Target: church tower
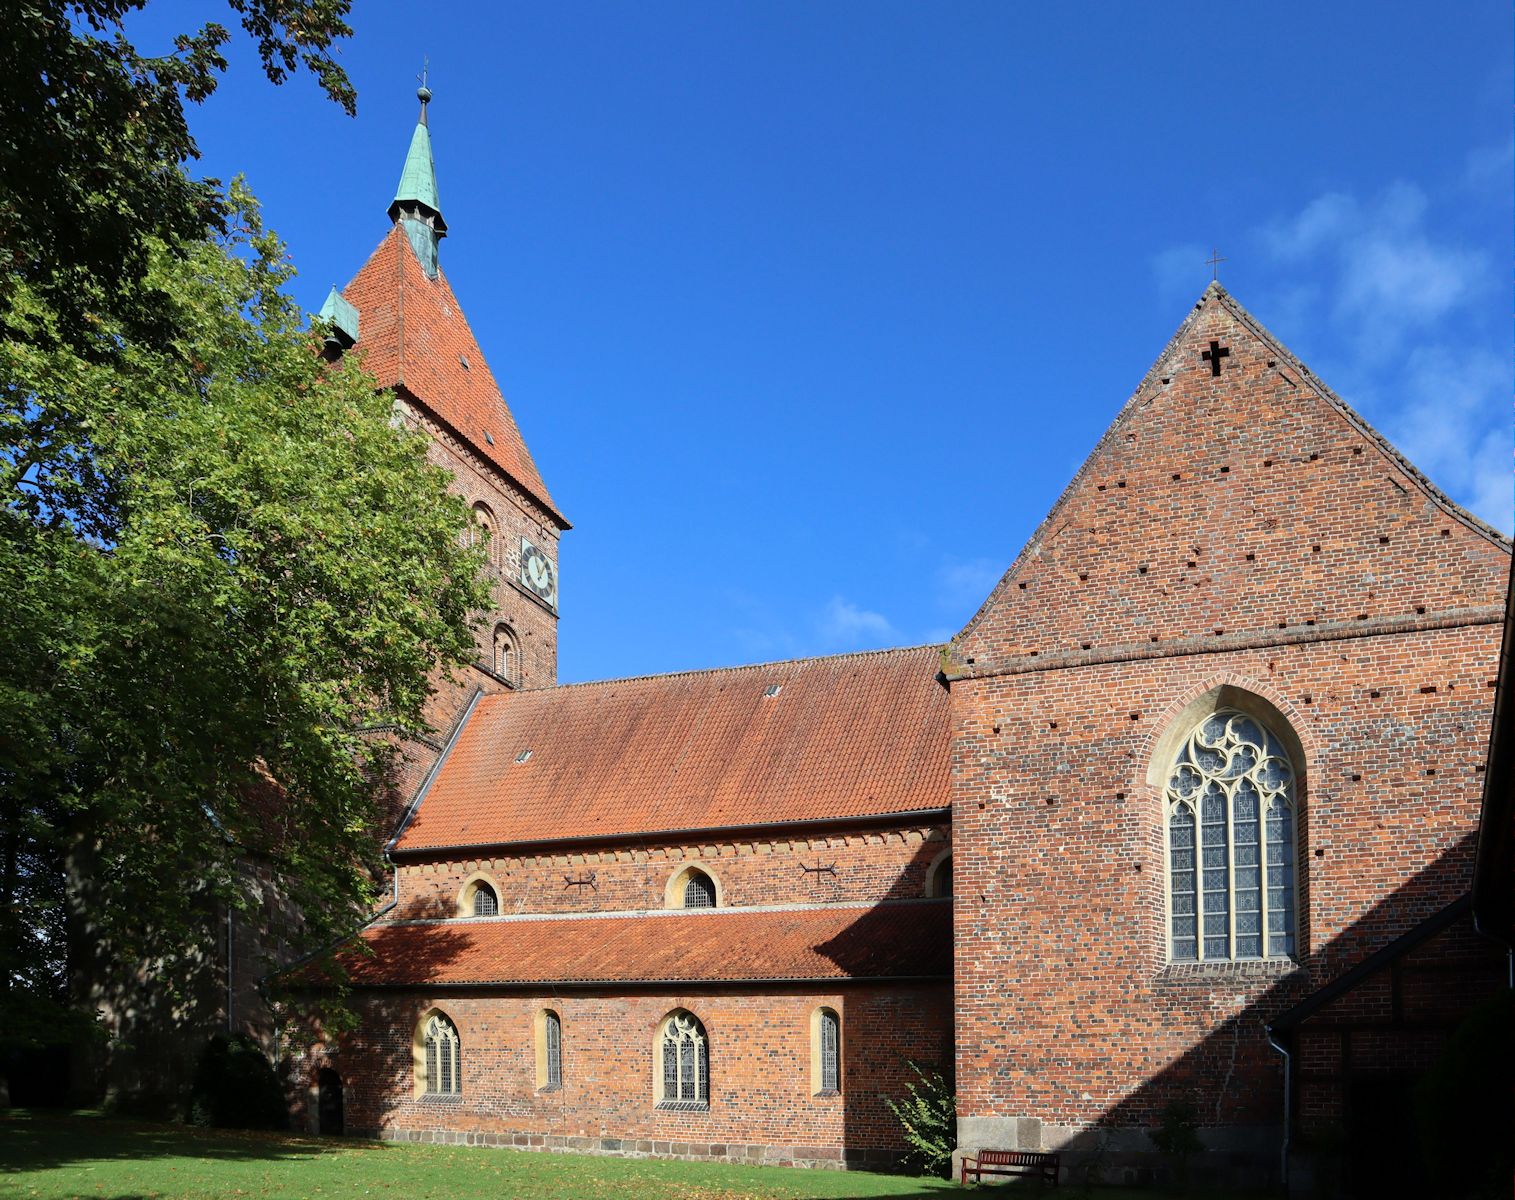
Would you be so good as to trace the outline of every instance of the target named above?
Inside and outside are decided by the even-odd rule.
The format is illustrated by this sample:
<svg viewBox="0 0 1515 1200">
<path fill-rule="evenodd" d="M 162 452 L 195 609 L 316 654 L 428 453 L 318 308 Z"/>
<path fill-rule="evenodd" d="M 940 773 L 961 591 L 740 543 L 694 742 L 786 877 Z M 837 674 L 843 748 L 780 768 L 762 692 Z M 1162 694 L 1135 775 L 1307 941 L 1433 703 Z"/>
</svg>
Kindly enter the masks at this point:
<svg viewBox="0 0 1515 1200">
<path fill-rule="evenodd" d="M 428 117 L 431 92 L 424 86 L 418 91 L 421 107 L 394 198 L 387 209 L 392 227 L 345 290 L 332 290 L 321 315 L 332 322 L 339 350 L 355 353 L 383 387 L 394 389 L 399 416 L 431 436 L 430 460 L 450 471 L 456 489 L 472 507 L 479 538 L 487 543 L 492 605 L 479 629 L 478 660 L 461 689 L 442 687 L 429 714 L 434 732 L 443 735 L 475 691 L 550 687 L 556 683 L 559 540 L 570 526 L 554 504 L 439 261 L 440 243 L 449 231 L 441 210 Z"/>
</svg>

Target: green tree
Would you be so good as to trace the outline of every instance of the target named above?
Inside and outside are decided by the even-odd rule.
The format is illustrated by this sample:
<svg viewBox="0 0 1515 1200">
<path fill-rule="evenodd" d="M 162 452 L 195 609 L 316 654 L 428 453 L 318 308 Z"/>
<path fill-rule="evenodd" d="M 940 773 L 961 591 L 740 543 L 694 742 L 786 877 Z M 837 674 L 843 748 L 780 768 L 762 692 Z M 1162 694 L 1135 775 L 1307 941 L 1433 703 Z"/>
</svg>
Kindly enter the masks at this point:
<svg viewBox="0 0 1515 1200">
<path fill-rule="evenodd" d="M 222 236 L 173 246 L 147 239 L 144 284 L 163 299 L 168 340 L 143 338 L 128 317 L 94 313 L 84 346 L 62 335 L 71 314 L 45 287 L 13 280 L 7 317 L 23 335 L 0 343 L 0 593 L 6 632 L 0 663 L 0 870 L 0 1029 L 33 1029 L 64 1019 L 70 971 L 94 979 L 150 978 L 161 994 L 190 1003 L 212 909 L 260 905 L 244 869 L 249 860 L 274 864 L 284 912 L 299 915 L 301 942 L 315 944 L 349 927 L 373 900 L 386 747 L 364 729 L 420 727 L 431 669 L 475 657 L 469 616 L 486 603 L 479 550 L 464 546 L 467 510 L 425 458 L 426 438 L 396 419 L 392 399 L 352 362 L 329 365 L 284 288 L 291 270 L 244 188 L 232 185 Z M 48 436 L 66 419 L 67 437 Z"/>
<path fill-rule="evenodd" d="M 153 246 L 174 251 L 222 229 L 229 204 L 215 180 L 194 180 L 180 168 L 198 154 L 185 117 L 185 101 L 201 102 L 216 89 L 230 33 L 214 21 L 175 38 L 171 53 L 144 56 L 126 39 L 122 23 L 147 0 L 9 0 L 0 7 L 0 336 L 58 338 L 94 355 L 110 355 L 117 347 L 92 335 L 102 314 L 128 339 L 163 343 L 173 336 L 174 305 L 154 285 L 148 270 Z M 301 68 L 311 72 L 327 95 L 352 113 L 356 92 L 333 58 L 334 47 L 352 32 L 345 21 L 351 0 L 226 0 L 256 46 L 264 72 L 276 85 Z M 23 285 L 50 307 L 55 319 L 44 326 L 14 318 L 13 300 Z"/>
</svg>

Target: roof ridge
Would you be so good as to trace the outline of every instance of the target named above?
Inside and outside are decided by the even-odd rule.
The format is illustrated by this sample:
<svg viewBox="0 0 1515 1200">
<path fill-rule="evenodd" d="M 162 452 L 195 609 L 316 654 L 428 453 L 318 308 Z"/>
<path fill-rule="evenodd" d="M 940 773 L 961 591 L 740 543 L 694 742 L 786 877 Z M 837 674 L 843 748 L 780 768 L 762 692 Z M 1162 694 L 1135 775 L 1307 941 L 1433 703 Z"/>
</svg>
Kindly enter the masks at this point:
<svg viewBox="0 0 1515 1200">
<path fill-rule="evenodd" d="M 940 651 L 945 643 L 930 642 L 907 646 L 899 646 L 844 652 L 836 654 L 803 656 L 785 659 L 718 667 L 692 668 L 679 671 L 655 672 L 632 676 L 554 684 L 540 688 L 518 689 L 515 694 L 534 694 L 559 691 L 572 688 L 584 688 L 727 672 L 732 673 L 835 660 L 867 658 L 929 650 Z M 503 692 L 495 695 L 509 695 L 513 693 Z"/>
</svg>

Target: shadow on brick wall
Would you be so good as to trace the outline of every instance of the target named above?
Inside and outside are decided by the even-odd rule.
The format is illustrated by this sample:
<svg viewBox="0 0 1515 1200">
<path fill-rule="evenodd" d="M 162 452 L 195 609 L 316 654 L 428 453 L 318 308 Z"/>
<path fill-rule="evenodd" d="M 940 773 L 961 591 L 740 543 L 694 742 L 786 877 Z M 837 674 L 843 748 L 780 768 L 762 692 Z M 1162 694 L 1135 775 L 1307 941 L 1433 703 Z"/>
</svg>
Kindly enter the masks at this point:
<svg viewBox="0 0 1515 1200">
<path fill-rule="evenodd" d="M 1277 1185 L 1283 1172 L 1286 1057 L 1269 1043 L 1269 1026 L 1289 1053 L 1290 1183 L 1294 1194 L 1330 1196 L 1426 1196 L 1435 1191 L 1422 1173 L 1413 1104 L 1414 1081 L 1434 1062 L 1449 1035 L 1476 1005 L 1507 985 L 1503 948 L 1473 931 L 1467 898 L 1475 839 L 1471 833 L 1310 955 L 1297 969 L 1272 982 L 1185 1051 L 1062 1147 L 1074 1178 L 1094 1167 L 1110 1182 L 1161 1182 L 1175 1178 L 1174 1164 L 1155 1157 L 1148 1135 L 1181 1105 L 1190 1106 L 1207 1147 L 1184 1168 L 1196 1186 L 1238 1181 Z M 1164 966 L 1150 983 L 1151 1002 L 1176 1014 L 1214 1003 L 1217 994 L 1256 986 L 1239 964 Z"/>
</svg>

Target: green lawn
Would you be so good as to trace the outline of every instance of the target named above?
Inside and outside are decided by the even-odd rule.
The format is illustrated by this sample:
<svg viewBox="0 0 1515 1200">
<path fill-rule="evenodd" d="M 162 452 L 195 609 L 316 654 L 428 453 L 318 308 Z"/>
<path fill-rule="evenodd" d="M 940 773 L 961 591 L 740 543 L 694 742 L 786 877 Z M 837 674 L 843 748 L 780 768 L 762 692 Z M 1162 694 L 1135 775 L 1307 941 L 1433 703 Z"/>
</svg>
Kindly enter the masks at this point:
<svg viewBox="0 0 1515 1200">
<path fill-rule="evenodd" d="M 339 1197 L 442 1198 L 506 1197 L 523 1200 L 612 1197 L 616 1200 L 805 1200 L 809 1198 L 946 1197 L 954 1186 L 945 1182 L 876 1174 L 447 1147 L 207 1131 L 82 1115 L 19 1111 L 0 1114 L 0 1195 L 50 1200 L 72 1197 L 135 1200 L 146 1197 L 198 1200 L 249 1197 L 296 1200 Z M 1113 1200 L 1137 1200 L 1145 1193 L 1117 1190 L 1102 1194 Z"/>
</svg>

